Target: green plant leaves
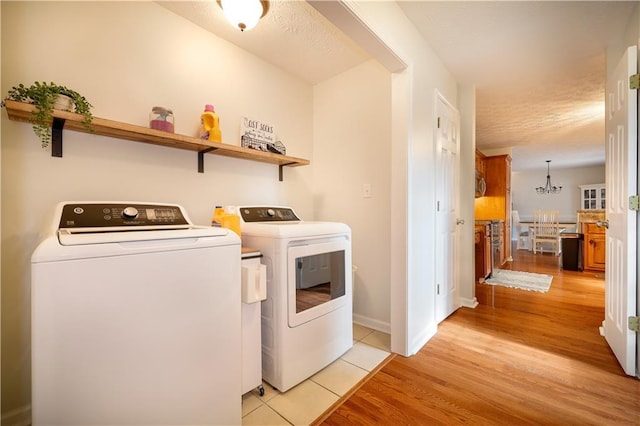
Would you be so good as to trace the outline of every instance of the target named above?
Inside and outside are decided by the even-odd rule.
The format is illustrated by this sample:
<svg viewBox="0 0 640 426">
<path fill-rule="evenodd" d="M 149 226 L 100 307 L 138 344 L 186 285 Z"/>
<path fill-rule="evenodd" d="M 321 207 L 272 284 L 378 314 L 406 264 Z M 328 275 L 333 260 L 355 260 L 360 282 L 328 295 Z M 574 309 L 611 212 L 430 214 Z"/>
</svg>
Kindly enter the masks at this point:
<svg viewBox="0 0 640 426">
<path fill-rule="evenodd" d="M 91 131 L 90 124 L 93 118 L 91 111 L 92 105 L 79 93 L 64 86 L 58 85 L 52 82 L 48 83 L 35 81 L 31 86 L 27 87 L 22 84 L 12 87 L 0 105 L 1 107 L 6 106 L 4 101 L 9 100 L 34 104 L 37 108 L 32 112 L 30 120 L 33 126 L 34 133 L 38 136 L 42 143 L 43 147 L 47 147 L 51 140 L 51 123 L 53 119 L 53 107 L 59 95 L 65 95 L 69 97 L 73 100 L 74 108 L 74 112 L 83 116 L 82 124 L 89 131 Z"/>
</svg>

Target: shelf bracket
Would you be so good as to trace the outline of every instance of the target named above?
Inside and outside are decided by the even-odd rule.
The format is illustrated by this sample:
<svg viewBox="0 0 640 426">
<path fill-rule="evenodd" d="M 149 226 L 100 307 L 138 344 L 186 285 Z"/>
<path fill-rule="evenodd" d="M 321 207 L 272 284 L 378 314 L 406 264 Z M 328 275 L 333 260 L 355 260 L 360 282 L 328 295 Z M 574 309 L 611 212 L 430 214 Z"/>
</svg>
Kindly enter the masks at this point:
<svg viewBox="0 0 640 426">
<path fill-rule="evenodd" d="M 279 181 L 282 182 L 283 180 L 283 169 L 284 167 L 295 163 L 291 162 L 290 163 L 280 164 L 279 167 Z"/>
<path fill-rule="evenodd" d="M 54 157 L 63 157 L 63 138 L 62 136 L 65 123 L 65 119 L 53 117 L 52 128 L 51 154 Z"/>
<path fill-rule="evenodd" d="M 204 150 L 198 152 L 198 173 L 204 173 L 204 154 L 209 152 L 214 151 L 219 148 L 213 147 L 211 147 Z"/>
</svg>

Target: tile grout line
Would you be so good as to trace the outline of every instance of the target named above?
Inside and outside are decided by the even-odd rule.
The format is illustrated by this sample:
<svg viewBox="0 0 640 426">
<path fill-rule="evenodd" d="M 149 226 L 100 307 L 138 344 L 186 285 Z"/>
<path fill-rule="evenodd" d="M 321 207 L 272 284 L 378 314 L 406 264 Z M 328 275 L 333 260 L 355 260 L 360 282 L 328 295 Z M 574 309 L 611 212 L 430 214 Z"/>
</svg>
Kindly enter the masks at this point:
<svg viewBox="0 0 640 426">
<path fill-rule="evenodd" d="M 317 424 L 318 420 L 325 418 L 336 409 L 351 395 L 392 359 L 395 354 L 391 353 L 388 349 L 379 347 L 365 342 L 363 340 L 374 334 L 377 330 L 371 330 L 359 339 L 354 340 L 354 344 L 361 343 L 366 346 L 386 352 L 388 354 L 386 358 L 379 363 L 371 370 L 368 369 L 342 358 L 348 351 L 333 362 L 340 360 L 365 372 L 367 374 L 353 386 L 342 396 L 333 391 L 320 383 L 312 379 L 313 376 L 305 380 L 315 384 L 339 399 L 328 407 L 319 418 L 315 420 L 312 424 Z M 284 395 L 285 393 L 279 392 L 268 400 L 263 400 L 263 398 L 256 395 L 251 391 L 254 398 L 257 398 L 259 405 L 255 408 L 242 416 L 243 419 L 263 406 L 266 406 L 289 424 L 294 424 L 269 403 L 279 395 Z M 266 386 L 271 386 L 269 383 L 263 382 Z"/>
</svg>

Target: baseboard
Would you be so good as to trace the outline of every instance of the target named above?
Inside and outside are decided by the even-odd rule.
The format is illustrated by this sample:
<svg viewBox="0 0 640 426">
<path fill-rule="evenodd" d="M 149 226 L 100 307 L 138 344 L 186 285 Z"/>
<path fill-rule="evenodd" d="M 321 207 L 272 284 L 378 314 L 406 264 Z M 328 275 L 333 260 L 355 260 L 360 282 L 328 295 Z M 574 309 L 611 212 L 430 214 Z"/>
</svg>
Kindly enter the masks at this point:
<svg viewBox="0 0 640 426">
<path fill-rule="evenodd" d="M 459 299 L 461 308 L 462 307 L 473 308 L 477 307 L 479 303 L 478 302 L 476 296 L 471 299 L 465 298 L 461 298 Z"/>
<path fill-rule="evenodd" d="M 432 322 L 429 327 L 425 329 L 413 339 L 411 346 L 409 348 L 409 354 L 414 355 L 420 351 L 424 346 L 432 337 L 436 335 L 437 331 L 437 324 L 434 322 Z"/>
<path fill-rule="evenodd" d="M 390 323 L 374 319 L 361 315 L 353 313 L 353 322 L 359 325 L 361 325 L 383 333 L 390 334 L 391 330 Z"/>
<path fill-rule="evenodd" d="M 31 425 L 31 404 L 23 407 L 18 408 L 6 413 L 3 413 L 0 420 L 0 424 L 4 426 L 27 426 Z"/>
</svg>

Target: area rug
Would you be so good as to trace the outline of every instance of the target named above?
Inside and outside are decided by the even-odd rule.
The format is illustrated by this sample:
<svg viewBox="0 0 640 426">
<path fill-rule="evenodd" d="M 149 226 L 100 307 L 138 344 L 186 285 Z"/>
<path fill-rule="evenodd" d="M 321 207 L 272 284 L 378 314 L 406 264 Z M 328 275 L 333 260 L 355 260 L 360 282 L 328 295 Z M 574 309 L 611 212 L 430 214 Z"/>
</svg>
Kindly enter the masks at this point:
<svg viewBox="0 0 640 426">
<path fill-rule="evenodd" d="M 485 283 L 489 284 L 522 289 L 531 291 L 546 292 L 549 290 L 553 277 L 549 275 L 501 269 L 496 272 L 492 273 L 491 277 L 485 280 Z"/>
</svg>

